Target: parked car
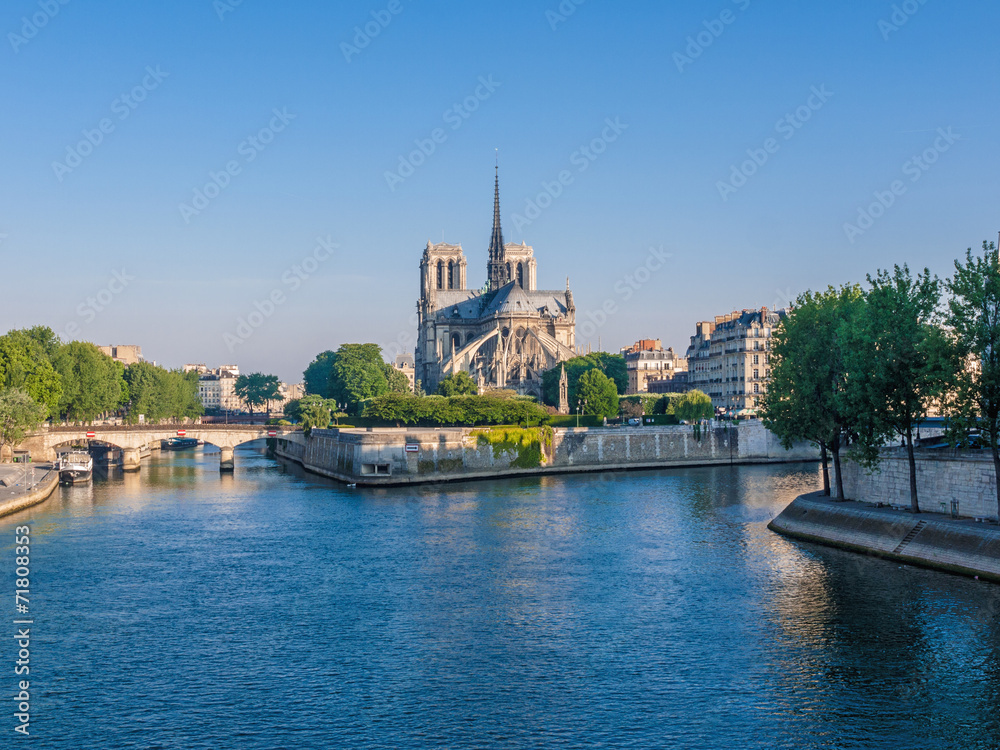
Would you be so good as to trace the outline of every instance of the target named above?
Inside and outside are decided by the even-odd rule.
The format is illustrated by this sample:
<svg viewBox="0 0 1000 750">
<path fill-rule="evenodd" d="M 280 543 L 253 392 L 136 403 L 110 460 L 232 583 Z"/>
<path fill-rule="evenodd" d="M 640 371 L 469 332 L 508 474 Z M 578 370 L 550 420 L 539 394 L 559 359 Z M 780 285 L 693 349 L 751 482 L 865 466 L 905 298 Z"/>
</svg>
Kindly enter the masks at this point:
<svg viewBox="0 0 1000 750">
<path fill-rule="evenodd" d="M 982 438 L 981 434 L 977 433 L 972 433 L 954 445 L 944 440 L 926 447 L 932 450 L 951 448 L 978 450 L 986 447 L 985 443 Z"/>
</svg>

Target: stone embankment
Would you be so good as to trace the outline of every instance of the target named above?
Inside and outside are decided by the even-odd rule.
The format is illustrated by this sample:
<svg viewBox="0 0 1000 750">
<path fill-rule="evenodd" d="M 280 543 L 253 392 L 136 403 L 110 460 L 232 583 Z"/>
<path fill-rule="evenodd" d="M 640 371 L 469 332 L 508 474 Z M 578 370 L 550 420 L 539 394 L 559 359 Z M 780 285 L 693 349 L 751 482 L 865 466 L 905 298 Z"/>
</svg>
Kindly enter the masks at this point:
<svg viewBox="0 0 1000 750">
<path fill-rule="evenodd" d="M 956 515 L 973 518 L 997 518 L 997 502 L 995 472 L 990 452 L 986 450 L 964 450 L 923 448 L 916 451 L 916 476 L 920 511 L 951 514 L 954 506 Z M 844 496 L 863 502 L 905 506 L 910 506 L 910 482 L 908 461 L 904 448 L 883 450 L 878 470 L 869 473 L 852 461 L 844 461 Z"/>
<path fill-rule="evenodd" d="M 787 451 L 759 421 L 703 428 L 698 432 L 691 426 L 657 426 L 562 429 L 537 428 L 540 438 L 533 452 L 505 441 L 493 440 L 503 428 L 410 428 L 315 430 L 302 445 L 280 437 L 276 438 L 276 455 L 302 463 L 306 470 L 360 486 L 385 486 L 528 475 L 663 468 L 681 466 L 764 463 L 818 460 L 817 449 L 804 444 Z"/>
<path fill-rule="evenodd" d="M 924 512 L 916 514 L 903 510 L 854 501 L 834 501 L 819 492 L 798 497 L 768 525 L 773 531 L 794 538 L 869 554 L 897 561 L 1000 582 L 1000 526 L 991 521 L 978 521 L 974 518 L 956 518 L 940 513 Z"/>
<path fill-rule="evenodd" d="M 38 464 L 11 465 L 0 465 L 0 517 L 6 516 L 40 503 L 47 499 L 58 485 L 58 473 L 52 465 Z"/>
</svg>

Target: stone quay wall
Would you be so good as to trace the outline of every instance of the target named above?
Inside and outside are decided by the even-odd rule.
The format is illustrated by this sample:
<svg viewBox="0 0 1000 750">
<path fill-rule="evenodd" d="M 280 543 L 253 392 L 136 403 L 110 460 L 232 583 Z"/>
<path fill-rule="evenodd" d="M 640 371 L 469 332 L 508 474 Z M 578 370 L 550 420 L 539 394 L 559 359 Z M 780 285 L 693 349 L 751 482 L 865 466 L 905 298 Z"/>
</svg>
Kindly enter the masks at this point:
<svg viewBox="0 0 1000 750">
<path fill-rule="evenodd" d="M 0 493 L 0 518 L 9 515 L 41 503 L 51 495 L 58 485 L 59 479 L 58 471 L 53 467 L 38 467 L 44 472 L 32 487 L 19 487 L 7 492 Z"/>
<path fill-rule="evenodd" d="M 998 511 L 994 465 L 988 451 L 957 451 L 950 449 L 916 450 L 917 493 L 921 511 L 951 514 L 953 501 L 958 501 L 958 515 L 963 517 L 997 519 Z M 843 463 L 845 497 L 856 501 L 910 507 L 909 466 L 905 450 L 900 448 L 884 452 L 879 468 L 870 475 L 856 463 L 849 461 Z"/>
<path fill-rule="evenodd" d="M 700 440 L 692 426 L 677 426 L 553 429 L 552 445 L 546 448 L 542 466 L 527 468 L 512 466 L 518 455 L 511 451 L 496 451 L 492 445 L 482 445 L 474 432 L 488 428 L 406 428 L 313 430 L 303 447 L 277 437 L 275 454 L 299 462 L 309 471 L 359 485 L 393 485 L 521 475 L 745 463 L 769 463 L 818 460 L 818 449 L 805 443 L 786 451 L 762 424 L 753 420 L 734 427 L 713 425 L 701 428 Z"/>
<path fill-rule="evenodd" d="M 1000 583 L 1000 527 L 991 523 L 980 523 L 967 519 L 956 519 L 937 513 L 912 513 L 850 501 L 834 501 L 817 493 L 798 497 L 768 525 L 771 530 L 790 537 L 953 573 L 984 578 Z"/>
</svg>

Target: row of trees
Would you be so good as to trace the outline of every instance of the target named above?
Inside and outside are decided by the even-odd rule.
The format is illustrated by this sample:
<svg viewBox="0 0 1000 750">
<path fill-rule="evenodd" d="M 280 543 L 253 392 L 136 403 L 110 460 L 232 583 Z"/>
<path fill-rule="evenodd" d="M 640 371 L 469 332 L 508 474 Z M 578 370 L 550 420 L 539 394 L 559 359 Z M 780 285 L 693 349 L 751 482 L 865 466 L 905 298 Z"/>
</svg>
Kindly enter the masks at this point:
<svg viewBox="0 0 1000 750">
<path fill-rule="evenodd" d="M 202 413 L 197 386 L 197 374 L 166 370 L 148 363 L 137 363 L 127 368 L 112 359 L 91 343 L 78 341 L 62 343 L 49 327 L 38 326 L 31 328 L 11 331 L 0 337 L 0 424 L 6 432 L 0 436 L 0 442 L 19 442 L 24 433 L 48 418 L 75 421 L 89 421 L 105 414 L 120 414 L 134 423 L 140 414 L 153 421 L 165 418 L 195 417 Z"/>
<path fill-rule="evenodd" d="M 779 328 L 772 342 L 770 383 L 762 405 L 765 424 L 787 444 L 804 439 L 819 445 L 823 454 L 825 491 L 831 493 L 827 456 L 833 456 L 836 498 L 844 498 L 840 459 L 845 448 L 868 469 L 876 467 L 882 447 L 897 439 L 905 445 L 909 468 L 912 511 L 919 512 L 914 445 L 915 428 L 933 407 L 947 416 L 953 441 L 977 429 L 991 450 L 998 482 L 997 499 L 1000 510 L 1000 265 L 994 243 L 983 243 L 981 256 L 967 251 L 965 261 L 956 260 L 954 276 L 943 282 L 926 269 L 914 276 L 906 265 L 867 276 L 867 288 L 854 284 L 800 295 L 792 313 Z"/>
</svg>

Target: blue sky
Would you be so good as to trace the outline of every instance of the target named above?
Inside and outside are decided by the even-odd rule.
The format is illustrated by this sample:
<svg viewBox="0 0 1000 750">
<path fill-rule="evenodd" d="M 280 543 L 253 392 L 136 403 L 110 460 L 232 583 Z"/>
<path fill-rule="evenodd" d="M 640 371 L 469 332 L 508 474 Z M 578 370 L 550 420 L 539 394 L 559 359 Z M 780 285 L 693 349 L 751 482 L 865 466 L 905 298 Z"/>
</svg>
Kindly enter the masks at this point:
<svg viewBox="0 0 1000 750">
<path fill-rule="evenodd" d="M 569 275 L 578 307 L 578 341 L 614 351 L 638 338 L 656 337 L 683 350 L 696 322 L 737 308 L 782 305 L 806 289 L 864 279 L 865 274 L 901 261 L 947 275 L 956 256 L 998 233 L 998 49 L 994 38 L 1000 7 L 989 2 L 817 3 L 747 0 L 678 3 L 538 2 L 421 3 L 407 0 L 345 3 L 187 0 L 161 3 L 8 0 L 0 14 L 0 80 L 6 103 L 0 129 L 0 329 L 45 323 L 67 338 L 142 345 L 146 356 L 166 365 L 232 362 L 295 381 L 316 352 L 353 340 L 412 348 L 420 253 L 428 240 L 462 243 L 469 260 L 469 285 L 483 283 L 492 212 L 494 149 L 499 149 L 504 238 L 534 245 L 541 287 L 561 288 Z"/>
</svg>

